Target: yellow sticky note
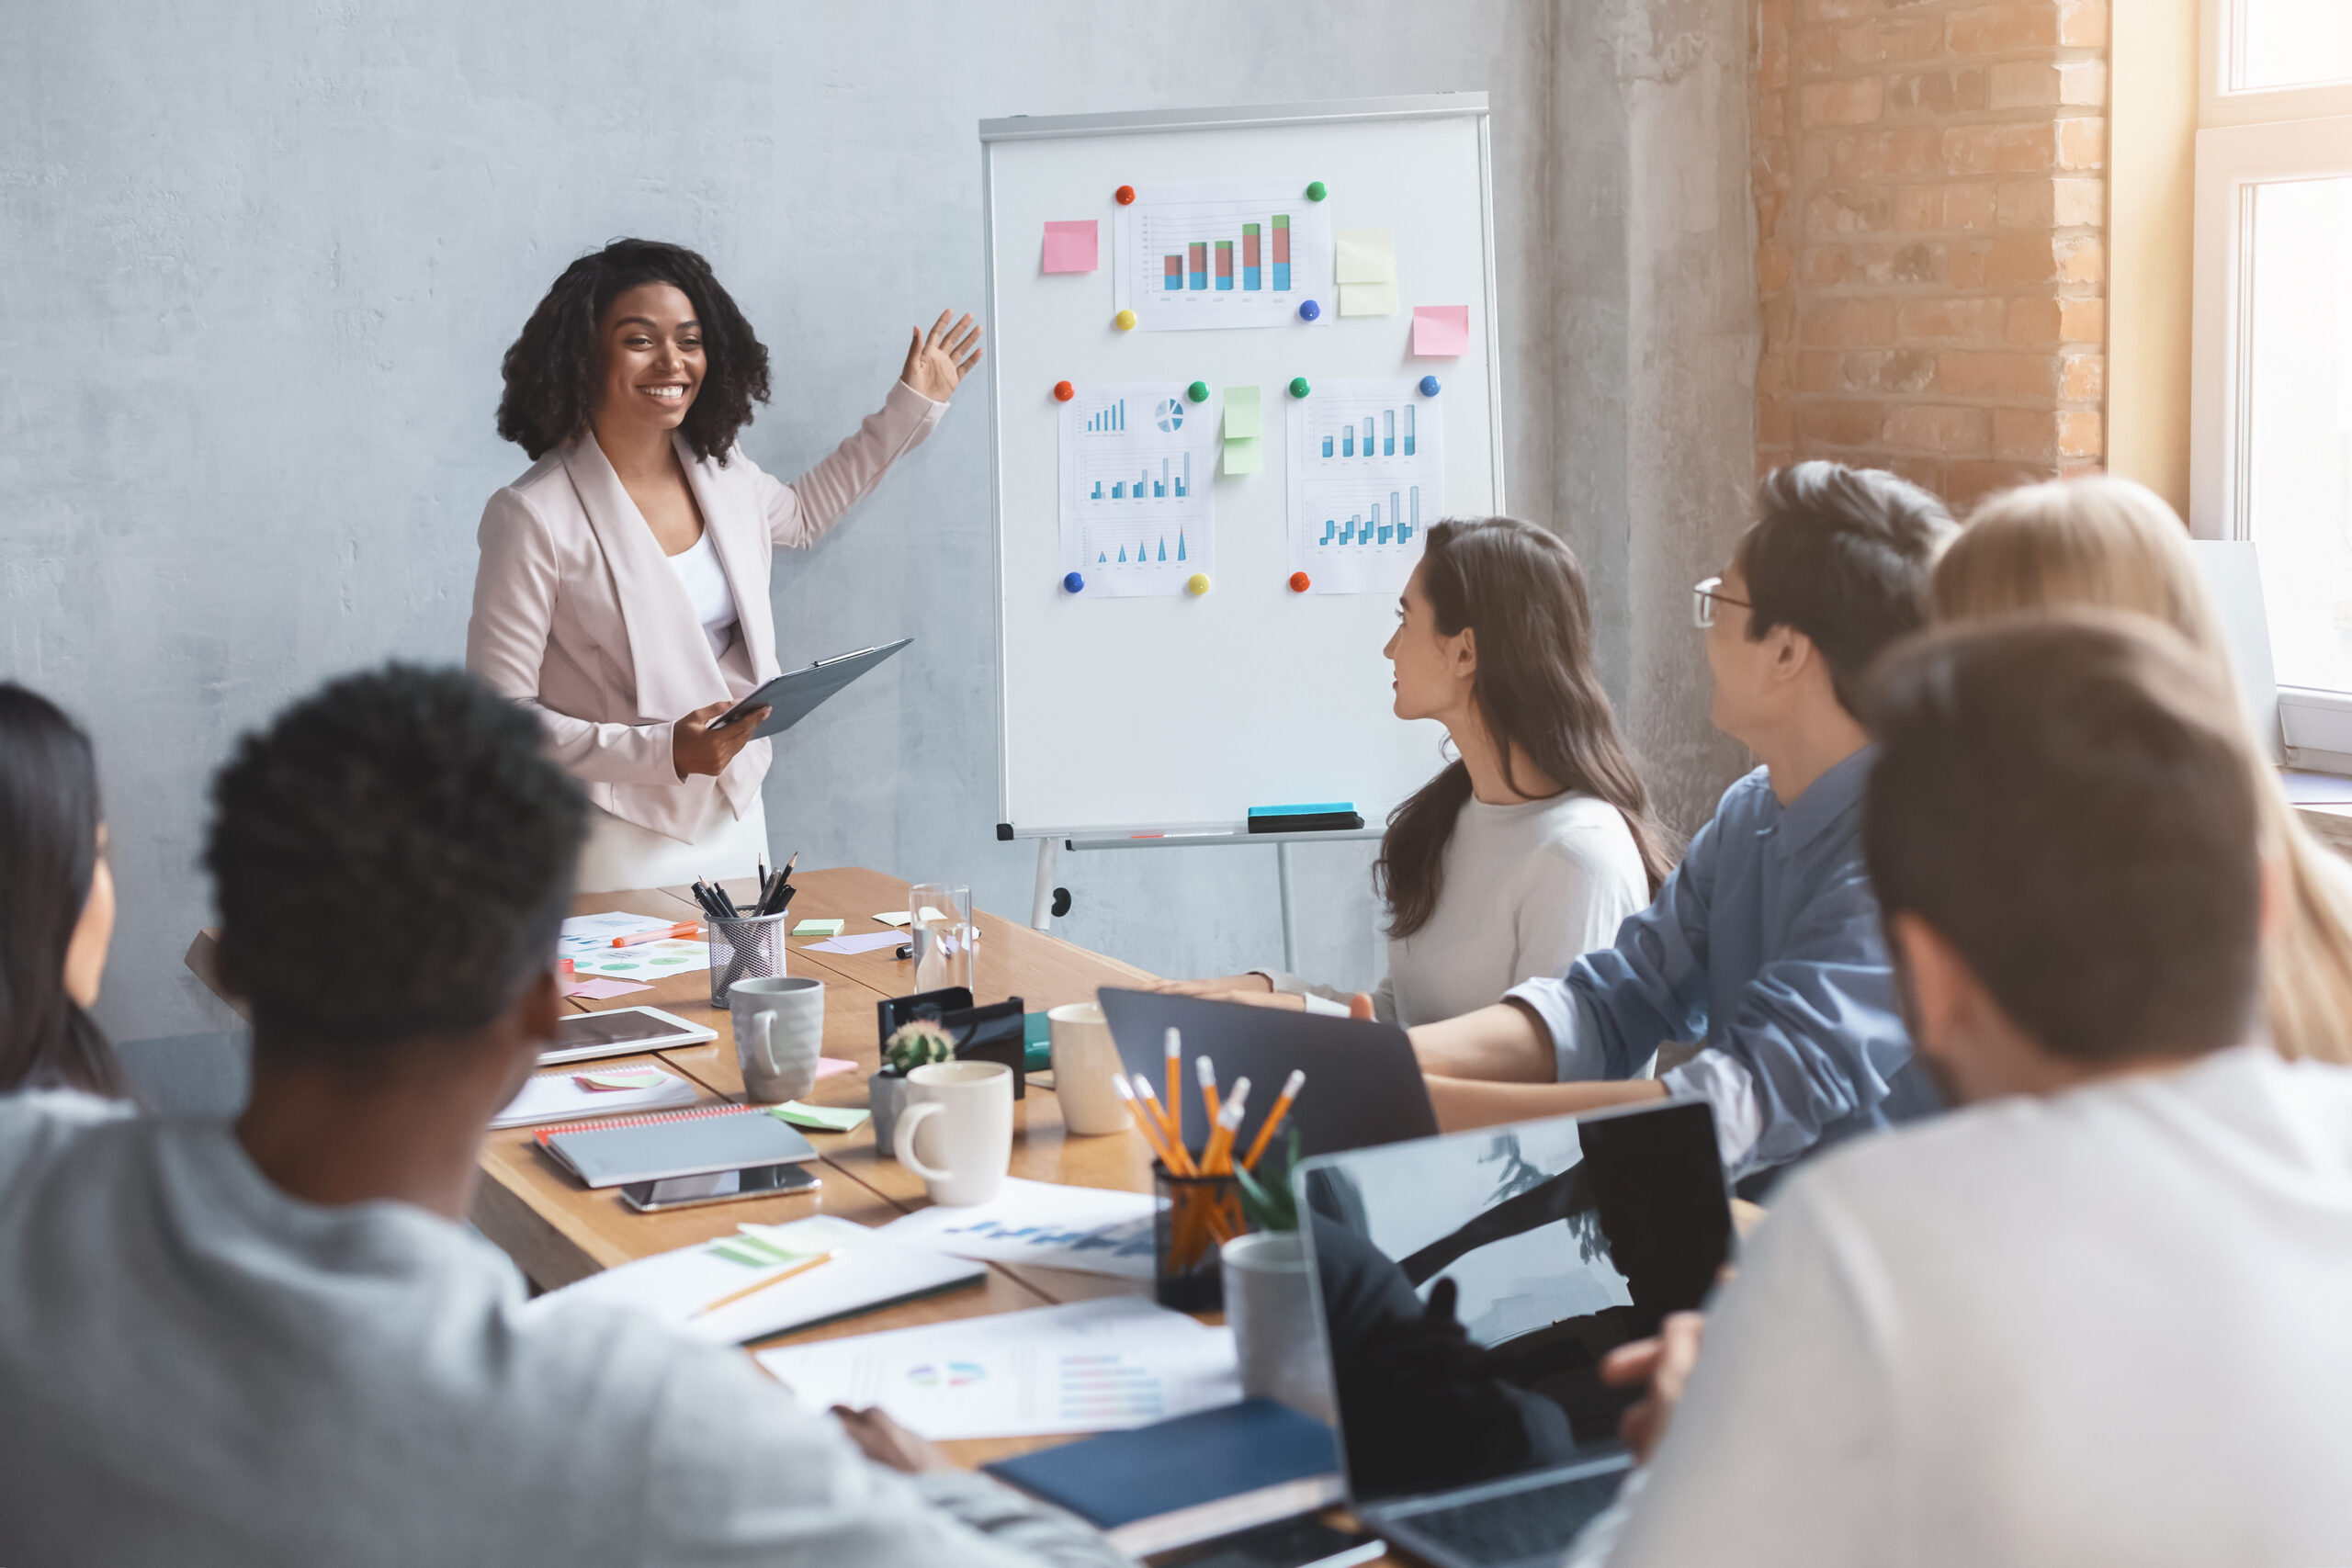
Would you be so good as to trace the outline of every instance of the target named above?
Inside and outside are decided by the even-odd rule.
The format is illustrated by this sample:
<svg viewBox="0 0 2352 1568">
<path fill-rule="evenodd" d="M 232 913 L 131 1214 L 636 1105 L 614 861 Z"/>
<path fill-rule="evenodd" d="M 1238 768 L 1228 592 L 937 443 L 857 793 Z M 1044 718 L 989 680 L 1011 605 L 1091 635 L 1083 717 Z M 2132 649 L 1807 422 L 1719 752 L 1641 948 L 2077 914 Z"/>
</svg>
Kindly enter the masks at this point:
<svg viewBox="0 0 2352 1568">
<path fill-rule="evenodd" d="M 1340 285 L 1340 312 L 1341 317 L 1394 315 L 1398 308 L 1397 290 L 1394 283 L 1355 283 Z"/>
<path fill-rule="evenodd" d="M 1229 441 L 1238 438 L 1256 441 L 1262 434 L 1260 387 L 1253 386 L 1224 388 L 1223 435 Z"/>
<path fill-rule="evenodd" d="M 1261 440 L 1257 438 L 1227 438 L 1223 443 L 1223 471 L 1228 475 L 1240 475 L 1260 472 L 1261 468 Z"/>
<path fill-rule="evenodd" d="M 1337 231 L 1337 257 L 1334 280 L 1341 285 L 1394 283 L 1396 279 L 1392 230 L 1343 230 Z"/>
</svg>

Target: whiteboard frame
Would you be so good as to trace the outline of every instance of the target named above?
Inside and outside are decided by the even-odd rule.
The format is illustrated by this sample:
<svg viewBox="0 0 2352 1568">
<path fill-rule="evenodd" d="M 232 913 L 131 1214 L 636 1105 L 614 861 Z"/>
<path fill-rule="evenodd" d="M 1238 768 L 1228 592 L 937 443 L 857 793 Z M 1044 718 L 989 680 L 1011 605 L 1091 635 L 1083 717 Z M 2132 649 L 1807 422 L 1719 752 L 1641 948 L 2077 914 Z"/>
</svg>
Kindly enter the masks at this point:
<svg viewBox="0 0 2352 1568">
<path fill-rule="evenodd" d="M 1307 103 L 994 118 L 981 120 L 985 337 L 995 344 L 999 326 L 993 147 L 998 143 L 1130 134 L 1466 118 L 1476 120 L 1487 400 L 1489 409 L 1489 459 L 1494 512 L 1506 513 L 1489 101 L 1482 90 Z M 1138 839 L 1136 847 L 1199 845 L 1206 835 L 1234 833 L 1258 843 L 1278 843 L 1290 835 L 1247 835 L 1247 821 L 1022 824 L 1009 822 L 1009 761 L 1005 729 L 1007 670 L 1002 452 L 1002 355 L 992 353 L 989 358 L 990 397 L 990 488 L 993 532 L 991 590 L 999 668 L 993 690 L 999 753 L 998 840 L 1118 840 L 1148 833 L 1171 836 Z"/>
</svg>

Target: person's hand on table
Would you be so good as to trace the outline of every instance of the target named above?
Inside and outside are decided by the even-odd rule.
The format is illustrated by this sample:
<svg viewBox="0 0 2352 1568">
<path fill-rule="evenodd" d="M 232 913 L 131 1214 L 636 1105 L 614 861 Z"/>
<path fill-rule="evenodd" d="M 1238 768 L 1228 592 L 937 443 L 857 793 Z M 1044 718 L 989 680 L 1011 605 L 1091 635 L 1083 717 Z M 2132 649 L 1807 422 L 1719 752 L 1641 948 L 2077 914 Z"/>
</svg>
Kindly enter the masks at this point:
<svg viewBox="0 0 2352 1568">
<path fill-rule="evenodd" d="M 901 378 L 913 389 L 934 402 L 945 402 L 979 357 L 981 331 L 968 312 L 950 327 L 950 310 L 944 310 L 928 333 L 916 327 Z"/>
<path fill-rule="evenodd" d="M 1702 1346 L 1705 1318 L 1696 1311 L 1668 1314 L 1657 1337 L 1624 1344 L 1609 1352 L 1600 1364 L 1600 1374 L 1604 1383 L 1621 1388 L 1646 1382 L 1649 1387 L 1644 1398 L 1623 1412 L 1620 1437 L 1641 1463 L 1646 1463 L 1667 1432 Z"/>
<path fill-rule="evenodd" d="M 721 701 L 699 708 L 677 720 L 673 728 L 673 755 L 674 770 L 681 780 L 695 774 L 718 775 L 733 761 L 773 711 L 764 705 L 721 729 L 709 728 L 710 723 L 734 705 Z"/>
<path fill-rule="evenodd" d="M 870 1461 L 909 1473 L 957 1469 L 936 1445 L 907 1430 L 879 1408 L 857 1410 L 837 1404 L 831 1410 L 847 1435 Z"/>
<path fill-rule="evenodd" d="M 1193 996 L 1231 1000 L 1238 995 L 1250 993 L 1267 994 L 1272 991 L 1272 980 L 1261 972 L 1190 979 L 1161 979 L 1153 981 L 1142 988 L 1163 994 Z"/>
</svg>

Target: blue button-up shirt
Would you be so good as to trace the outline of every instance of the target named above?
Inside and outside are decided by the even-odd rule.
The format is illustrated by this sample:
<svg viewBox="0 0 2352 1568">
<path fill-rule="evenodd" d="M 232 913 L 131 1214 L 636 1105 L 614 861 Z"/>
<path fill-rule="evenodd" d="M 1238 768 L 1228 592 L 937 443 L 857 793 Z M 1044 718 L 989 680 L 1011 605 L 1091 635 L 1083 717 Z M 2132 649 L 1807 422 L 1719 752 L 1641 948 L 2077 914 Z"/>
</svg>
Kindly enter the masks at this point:
<svg viewBox="0 0 2352 1568">
<path fill-rule="evenodd" d="M 1612 946 L 1584 954 L 1562 979 L 1528 981 L 1508 994 L 1540 1013 L 1552 1033 L 1562 1081 L 1630 1077 L 1666 1042 L 1704 1042 L 1699 1059 L 1668 1076 L 1669 1088 L 1695 1089 L 1717 1102 L 1718 1120 L 1754 1135 L 1724 1140 L 1738 1172 L 1787 1163 L 1828 1142 L 1938 1109 L 1933 1089 L 1909 1066 L 1911 1049 L 1860 846 L 1861 795 L 1876 750 L 1866 747 L 1824 773 L 1795 802 L 1781 807 L 1762 767 L 1735 783 L 1650 907 L 1624 921 Z"/>
</svg>

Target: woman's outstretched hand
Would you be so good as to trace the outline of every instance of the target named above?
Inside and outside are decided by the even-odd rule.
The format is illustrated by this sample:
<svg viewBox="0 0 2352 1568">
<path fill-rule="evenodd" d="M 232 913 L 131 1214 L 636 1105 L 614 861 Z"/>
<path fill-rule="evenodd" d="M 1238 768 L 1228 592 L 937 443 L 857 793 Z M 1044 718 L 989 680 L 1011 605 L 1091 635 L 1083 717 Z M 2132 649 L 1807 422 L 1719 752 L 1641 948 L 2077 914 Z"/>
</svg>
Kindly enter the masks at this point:
<svg viewBox="0 0 2352 1568">
<path fill-rule="evenodd" d="M 950 326 L 950 310 L 944 310 L 928 332 L 916 328 L 901 377 L 910 387 L 933 401 L 947 401 L 964 377 L 979 359 L 981 330 L 968 312 Z"/>
</svg>

